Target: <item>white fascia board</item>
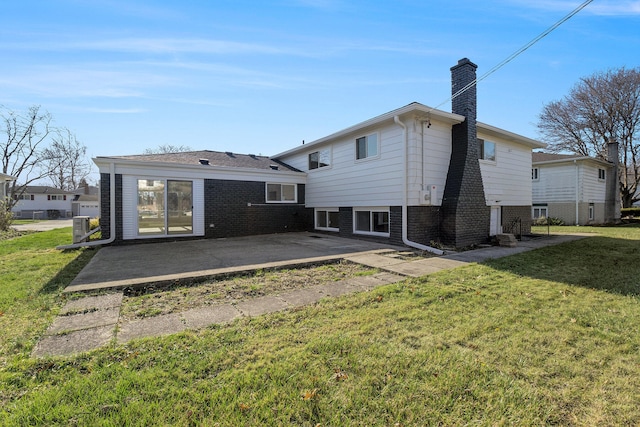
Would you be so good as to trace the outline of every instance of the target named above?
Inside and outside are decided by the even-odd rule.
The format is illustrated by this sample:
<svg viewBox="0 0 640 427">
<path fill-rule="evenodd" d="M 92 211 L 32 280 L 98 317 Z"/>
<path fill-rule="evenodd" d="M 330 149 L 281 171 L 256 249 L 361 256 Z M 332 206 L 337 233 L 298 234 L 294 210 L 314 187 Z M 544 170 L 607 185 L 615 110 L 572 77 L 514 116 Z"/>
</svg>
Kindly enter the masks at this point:
<svg viewBox="0 0 640 427">
<path fill-rule="evenodd" d="M 228 167 L 195 164 L 191 165 L 163 162 L 143 162 L 134 160 L 102 157 L 92 159 L 102 173 L 109 173 L 109 164 L 114 163 L 116 174 L 178 178 L 209 179 L 218 179 L 260 181 L 306 184 L 307 174 L 302 172 L 248 168 Z"/>
<path fill-rule="evenodd" d="M 413 103 L 411 104 L 365 121 L 319 139 L 269 157 L 276 158 L 283 157 L 294 154 L 300 151 L 307 150 L 311 147 L 318 146 L 346 136 L 353 133 L 359 133 L 368 128 L 380 125 L 386 122 L 392 122 L 395 116 L 405 116 L 413 113 L 425 119 L 430 119 L 436 121 L 444 122 L 448 124 L 457 124 L 461 123 L 465 120 L 464 116 L 435 109 L 419 103 Z"/>
<path fill-rule="evenodd" d="M 478 133 L 482 132 L 491 136 L 497 137 L 528 146 L 533 149 L 538 148 L 542 148 L 546 147 L 546 144 L 541 142 L 518 134 L 493 126 L 481 122 L 477 122 Z"/>
<path fill-rule="evenodd" d="M 608 167 L 612 166 L 612 163 L 607 161 L 586 156 L 580 156 L 582 157 L 577 157 L 562 159 L 532 162 L 532 165 L 536 166 L 540 165 L 559 164 L 565 163 L 568 164 L 572 164 L 575 162 L 590 162 L 598 164 L 603 166 Z"/>
</svg>

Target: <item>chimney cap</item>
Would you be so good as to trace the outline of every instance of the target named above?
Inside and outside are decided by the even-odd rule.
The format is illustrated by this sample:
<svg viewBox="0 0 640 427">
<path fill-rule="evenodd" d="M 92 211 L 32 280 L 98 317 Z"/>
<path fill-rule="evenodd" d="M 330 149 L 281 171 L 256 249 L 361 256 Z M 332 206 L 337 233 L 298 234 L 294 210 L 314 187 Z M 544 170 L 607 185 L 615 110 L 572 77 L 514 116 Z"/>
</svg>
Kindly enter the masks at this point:
<svg viewBox="0 0 640 427">
<path fill-rule="evenodd" d="M 451 71 L 453 71 L 453 70 L 466 65 L 469 65 L 476 69 L 479 67 L 467 58 L 461 58 L 455 66 L 451 67 Z"/>
</svg>

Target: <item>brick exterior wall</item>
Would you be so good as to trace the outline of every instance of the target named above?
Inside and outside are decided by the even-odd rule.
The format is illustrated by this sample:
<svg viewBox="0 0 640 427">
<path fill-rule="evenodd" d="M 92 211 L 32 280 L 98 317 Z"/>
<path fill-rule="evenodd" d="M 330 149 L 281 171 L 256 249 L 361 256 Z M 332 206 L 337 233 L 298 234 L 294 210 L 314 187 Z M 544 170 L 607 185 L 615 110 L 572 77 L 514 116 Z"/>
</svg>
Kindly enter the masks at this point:
<svg viewBox="0 0 640 427">
<path fill-rule="evenodd" d="M 313 229 L 313 209 L 305 208 L 304 204 L 305 196 L 305 185 L 298 184 L 298 203 L 294 204 L 280 203 L 265 203 L 265 182 L 220 180 L 205 180 L 204 187 L 205 231 L 205 238 L 218 238 L 277 233 L 293 231 L 309 231 Z"/>
<path fill-rule="evenodd" d="M 110 195 L 111 189 L 110 174 L 106 173 L 100 173 L 100 222 L 102 240 L 111 238 L 111 216 Z M 115 174 L 116 196 L 116 237 L 114 243 L 121 243 L 123 239 L 122 229 L 123 225 L 122 200 L 122 174 Z"/>
<path fill-rule="evenodd" d="M 353 209 L 350 207 L 339 207 L 339 236 L 346 238 L 353 238 Z"/>
<path fill-rule="evenodd" d="M 443 198 L 441 230 L 443 243 L 457 247 L 465 247 L 488 241 L 490 221 L 490 209 L 486 204 L 482 179 L 478 158 L 479 151 L 478 147 L 476 123 L 476 86 L 473 85 L 460 95 L 456 96 L 452 102 L 452 112 L 466 117 L 465 122 L 452 126 L 452 151 Z M 452 95 L 475 80 L 477 66 L 467 59 L 463 59 L 455 66 L 451 68 L 452 78 Z"/>
<path fill-rule="evenodd" d="M 513 234 L 518 237 L 522 235 L 526 235 L 531 233 L 532 215 L 532 210 L 531 206 L 503 206 L 501 210 L 502 225 L 503 232 Z"/>
<path fill-rule="evenodd" d="M 407 232 L 409 240 L 425 245 L 430 246 L 432 241 L 440 242 L 440 208 L 436 206 L 410 206 L 407 208 L 408 218 L 408 225 Z"/>
</svg>

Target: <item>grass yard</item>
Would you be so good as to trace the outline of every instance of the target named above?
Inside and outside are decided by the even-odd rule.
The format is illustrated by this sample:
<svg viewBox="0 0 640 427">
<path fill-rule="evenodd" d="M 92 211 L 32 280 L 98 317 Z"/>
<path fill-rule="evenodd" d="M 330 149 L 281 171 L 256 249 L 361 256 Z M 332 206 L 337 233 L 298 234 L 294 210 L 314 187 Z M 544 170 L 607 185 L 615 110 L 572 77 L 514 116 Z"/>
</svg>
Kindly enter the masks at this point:
<svg viewBox="0 0 640 427">
<path fill-rule="evenodd" d="M 0 295 L 2 346 L 0 350 L 0 425 L 221 425 L 295 425 L 312 426 L 359 425 L 402 426 L 425 425 L 640 425 L 640 226 L 614 228 L 579 227 L 579 232 L 593 232 L 594 237 L 382 287 L 375 291 L 326 300 L 311 307 L 249 319 L 241 319 L 232 324 L 160 338 L 140 340 L 68 358 L 34 359 L 28 356 L 34 344 L 64 302 L 60 290 L 91 256 L 91 251 L 62 253 L 49 249 L 68 238 L 51 231 L 0 242 L 0 269 L 13 278 Z"/>
</svg>

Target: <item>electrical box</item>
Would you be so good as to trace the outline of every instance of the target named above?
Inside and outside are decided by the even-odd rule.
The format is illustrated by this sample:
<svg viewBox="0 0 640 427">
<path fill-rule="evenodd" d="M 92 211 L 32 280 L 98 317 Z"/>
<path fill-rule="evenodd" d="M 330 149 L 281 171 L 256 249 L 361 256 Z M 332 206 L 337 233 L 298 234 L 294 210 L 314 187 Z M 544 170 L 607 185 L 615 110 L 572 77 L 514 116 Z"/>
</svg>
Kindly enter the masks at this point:
<svg viewBox="0 0 640 427">
<path fill-rule="evenodd" d="M 438 189 L 436 185 L 428 185 L 426 190 L 421 191 L 420 196 L 420 204 L 427 205 L 437 205 L 438 197 Z"/>
<path fill-rule="evenodd" d="M 73 243 L 80 243 L 87 239 L 82 237 L 86 235 L 90 232 L 90 216 L 77 216 L 73 218 Z"/>
</svg>

